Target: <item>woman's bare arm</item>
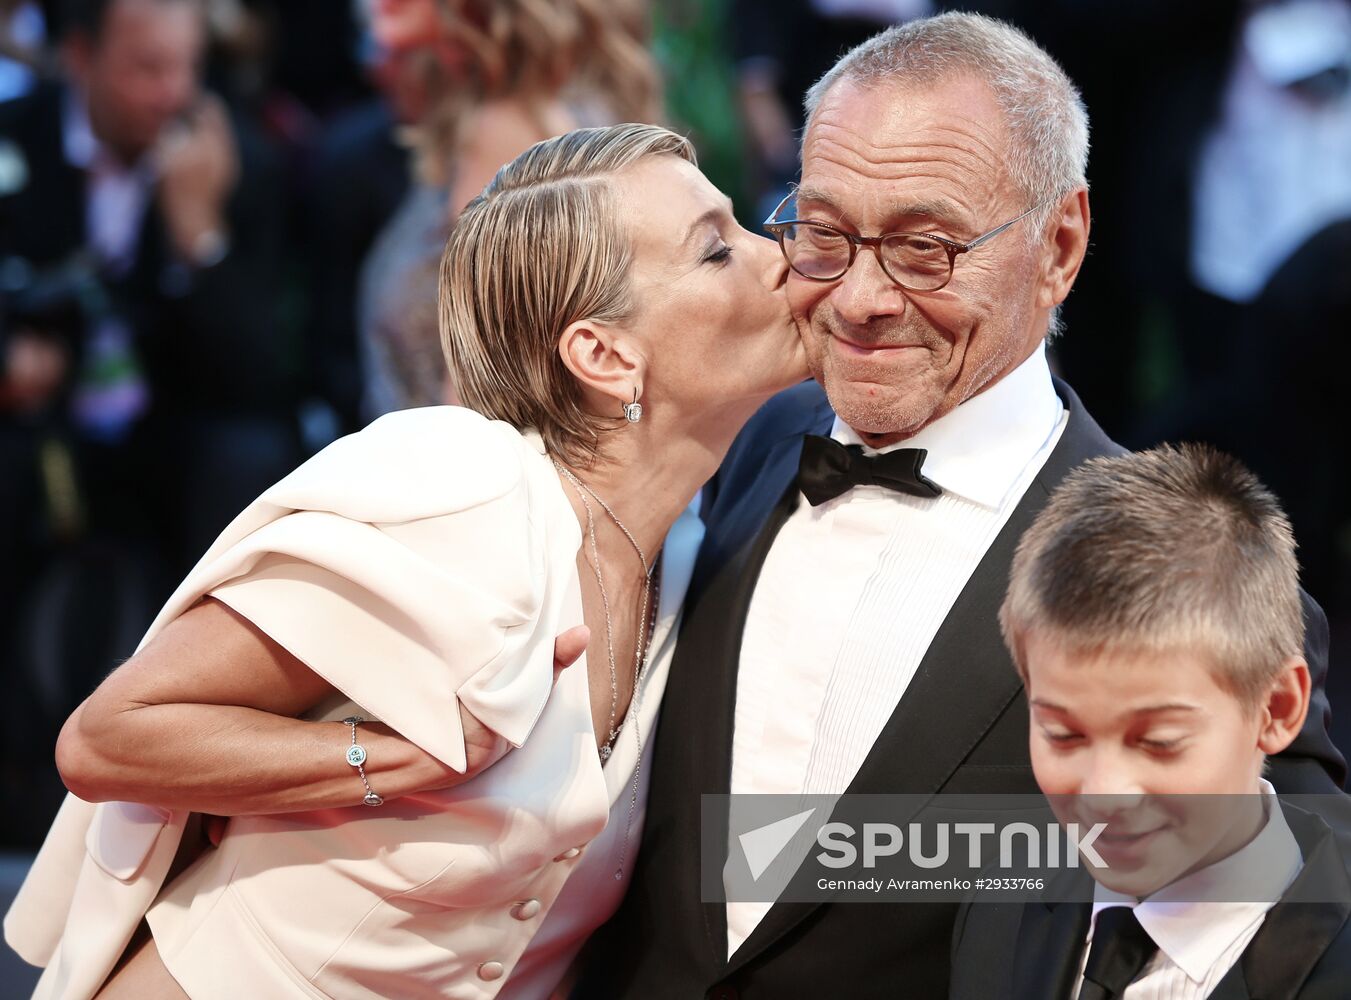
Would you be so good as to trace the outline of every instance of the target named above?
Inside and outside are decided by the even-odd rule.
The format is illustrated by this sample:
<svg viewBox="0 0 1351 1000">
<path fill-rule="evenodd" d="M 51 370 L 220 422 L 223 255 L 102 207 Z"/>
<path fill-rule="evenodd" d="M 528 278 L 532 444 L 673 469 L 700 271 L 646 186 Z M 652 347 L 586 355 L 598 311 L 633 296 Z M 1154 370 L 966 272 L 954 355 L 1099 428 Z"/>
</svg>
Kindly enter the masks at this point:
<svg viewBox="0 0 1351 1000">
<path fill-rule="evenodd" d="M 86 801 L 122 800 L 224 816 L 297 811 L 359 804 L 365 791 L 356 772 L 343 758 L 352 736 L 344 722 L 307 722 L 294 718 L 334 693 L 330 685 L 241 615 L 209 598 L 170 624 L 142 650 L 111 674 L 65 723 L 57 745 L 57 765 L 69 790 Z M 388 728 L 374 723 L 361 725 L 358 737 L 369 753 L 365 768 L 372 787 L 387 799 L 453 786 L 468 779 L 501 757 L 510 746 L 461 707 L 469 767 L 462 775 Z M 579 656 L 586 643 L 586 630 L 578 627 L 558 637 L 555 675 Z"/>
</svg>

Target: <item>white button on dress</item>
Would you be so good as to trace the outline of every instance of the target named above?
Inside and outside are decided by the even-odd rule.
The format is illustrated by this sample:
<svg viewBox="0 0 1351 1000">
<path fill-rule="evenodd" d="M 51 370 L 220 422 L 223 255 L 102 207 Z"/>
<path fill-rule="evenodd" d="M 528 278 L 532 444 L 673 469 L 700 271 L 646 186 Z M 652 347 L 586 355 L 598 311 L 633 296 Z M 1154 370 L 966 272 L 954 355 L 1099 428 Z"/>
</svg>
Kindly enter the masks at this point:
<svg viewBox="0 0 1351 1000">
<path fill-rule="evenodd" d="M 488 981 L 494 981 L 502 977 L 505 970 L 504 966 L 501 962 L 495 961 L 490 961 L 482 964 L 478 967 L 478 975 L 481 980 Z"/>
<path fill-rule="evenodd" d="M 517 903 L 512 910 L 512 916 L 516 919 L 522 921 L 528 920 L 536 916 L 541 911 L 541 903 L 536 899 L 530 899 Z"/>
</svg>

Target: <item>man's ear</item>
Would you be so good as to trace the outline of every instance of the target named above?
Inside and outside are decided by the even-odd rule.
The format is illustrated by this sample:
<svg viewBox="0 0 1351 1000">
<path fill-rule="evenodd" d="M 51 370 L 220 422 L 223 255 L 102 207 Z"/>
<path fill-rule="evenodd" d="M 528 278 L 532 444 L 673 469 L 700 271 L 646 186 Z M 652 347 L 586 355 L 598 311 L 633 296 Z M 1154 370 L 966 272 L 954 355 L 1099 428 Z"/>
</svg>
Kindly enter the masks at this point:
<svg viewBox="0 0 1351 1000">
<path fill-rule="evenodd" d="M 1258 734 L 1258 748 L 1266 755 L 1278 754 L 1292 743 L 1302 728 L 1308 711 L 1310 697 L 1311 683 L 1308 665 L 1302 656 L 1292 656 L 1283 665 L 1280 673 L 1269 688 L 1264 701 L 1258 705 L 1261 727 Z"/>
<path fill-rule="evenodd" d="M 646 361 L 634 342 L 611 324 L 585 318 L 570 324 L 560 337 L 559 350 L 563 363 L 581 384 L 587 397 L 602 415 L 621 416 L 623 403 L 630 403 L 642 396 Z"/>
<path fill-rule="evenodd" d="M 1041 308 L 1053 308 L 1063 302 L 1068 295 L 1077 276 L 1087 250 L 1091 222 L 1087 189 L 1081 188 L 1062 199 L 1049 225 L 1047 258 L 1037 305 Z"/>
</svg>

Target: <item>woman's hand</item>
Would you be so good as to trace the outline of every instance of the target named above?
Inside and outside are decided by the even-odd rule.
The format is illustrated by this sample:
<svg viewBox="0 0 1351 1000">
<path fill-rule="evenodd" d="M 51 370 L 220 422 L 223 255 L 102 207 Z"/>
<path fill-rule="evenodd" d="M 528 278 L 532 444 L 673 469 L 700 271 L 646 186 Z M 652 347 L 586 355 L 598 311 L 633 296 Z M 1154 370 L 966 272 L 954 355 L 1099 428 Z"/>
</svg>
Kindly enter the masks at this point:
<svg viewBox="0 0 1351 1000">
<path fill-rule="evenodd" d="M 459 710 L 465 745 L 467 769 L 464 773 L 456 771 L 428 753 L 408 743 L 415 753 L 420 754 L 427 769 L 423 791 L 452 787 L 476 775 L 503 757 L 512 748 L 510 743 L 483 723 L 461 704 Z M 556 638 L 554 649 L 554 680 L 555 684 L 564 669 L 571 665 L 585 652 L 590 636 L 589 627 L 582 625 L 568 630 Z M 369 731 L 408 742 L 383 723 L 362 723 L 362 733 Z"/>
<path fill-rule="evenodd" d="M 57 765 L 69 789 L 86 801 L 122 800 L 222 816 L 286 812 L 357 805 L 365 791 L 343 755 L 351 733 L 343 722 L 305 722 L 294 717 L 335 695 L 333 687 L 248 621 L 220 602 L 208 599 L 167 626 L 150 644 L 106 679 L 65 724 L 57 745 Z M 460 707 L 469 764 L 465 773 L 457 772 L 388 727 L 377 723 L 362 724 L 360 738 L 368 753 L 365 769 L 372 785 L 385 799 L 450 787 L 468 780 L 506 754 L 509 744 Z M 588 633 L 583 625 L 561 635 L 555 643 L 555 678 L 585 650 Z"/>
<path fill-rule="evenodd" d="M 459 709 L 464 736 L 467 764 L 466 774 L 461 775 L 432 758 L 440 766 L 456 779 L 447 784 L 454 785 L 475 775 L 504 756 L 511 746 L 506 740 L 485 725 L 462 705 Z M 556 637 L 554 649 L 554 684 L 564 670 L 572 664 L 585 652 L 590 636 L 590 628 L 581 624 Z"/>
</svg>

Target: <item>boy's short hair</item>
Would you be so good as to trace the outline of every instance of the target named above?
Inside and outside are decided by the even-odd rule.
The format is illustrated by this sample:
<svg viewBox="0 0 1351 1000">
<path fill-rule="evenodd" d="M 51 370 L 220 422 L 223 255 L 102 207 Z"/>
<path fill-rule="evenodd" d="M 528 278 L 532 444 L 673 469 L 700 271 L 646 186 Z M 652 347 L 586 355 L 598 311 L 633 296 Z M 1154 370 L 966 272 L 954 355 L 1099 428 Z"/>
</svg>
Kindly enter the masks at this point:
<svg viewBox="0 0 1351 1000">
<path fill-rule="evenodd" d="M 1183 445 L 1090 460 L 1065 478 L 1019 543 L 1000 620 L 1005 641 L 1025 682 L 1023 638 L 1033 631 L 1076 651 L 1133 650 L 1157 652 L 1184 649 L 1210 658 L 1218 682 L 1249 706 L 1255 704 L 1289 658 L 1303 653 L 1304 633 L 1294 535 L 1275 496 L 1240 462 L 1207 446 Z"/>
</svg>

